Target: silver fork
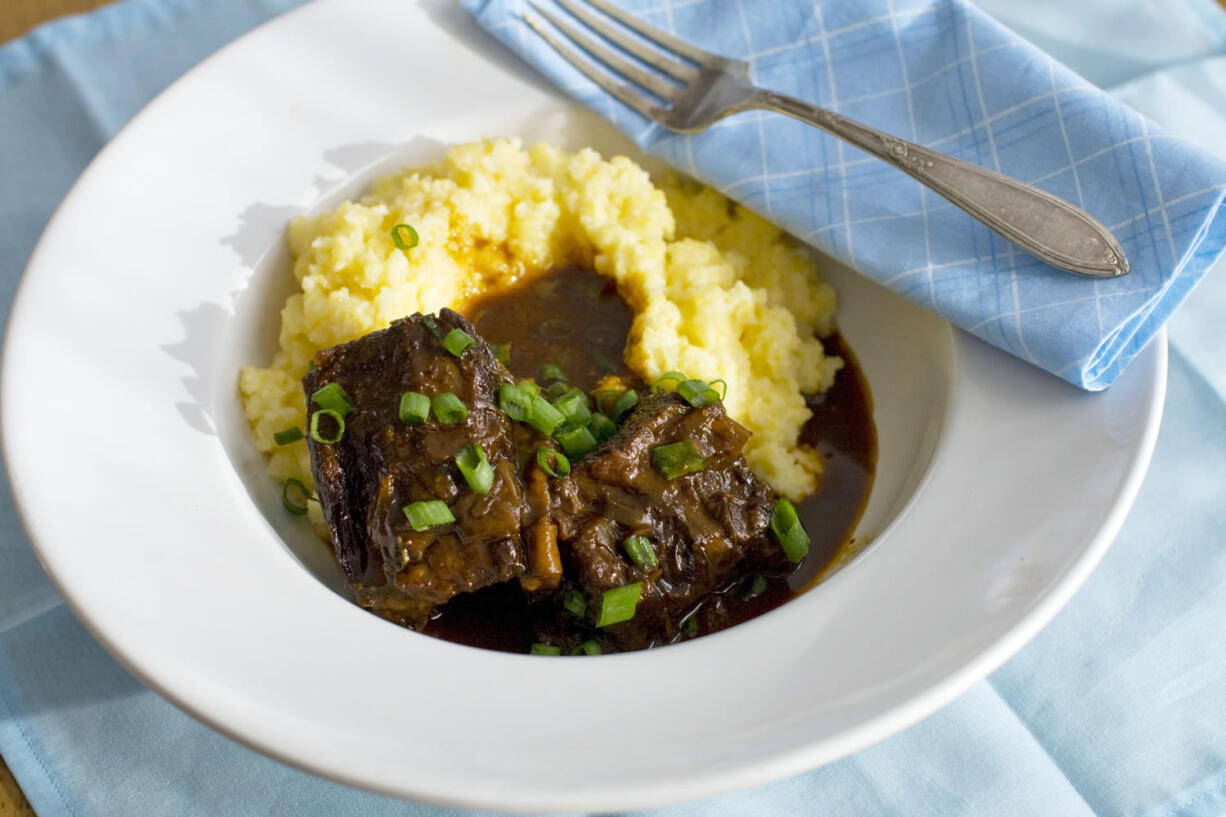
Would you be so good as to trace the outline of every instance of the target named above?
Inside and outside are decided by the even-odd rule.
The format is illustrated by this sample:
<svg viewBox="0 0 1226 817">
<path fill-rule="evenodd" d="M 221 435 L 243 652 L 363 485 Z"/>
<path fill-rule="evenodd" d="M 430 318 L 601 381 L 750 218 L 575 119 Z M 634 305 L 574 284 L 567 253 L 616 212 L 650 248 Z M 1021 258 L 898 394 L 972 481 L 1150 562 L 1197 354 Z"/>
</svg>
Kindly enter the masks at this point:
<svg viewBox="0 0 1226 817">
<path fill-rule="evenodd" d="M 577 47 L 570 47 L 533 16 L 523 18 L 557 52 L 599 86 L 642 115 L 680 134 L 700 132 L 720 119 L 752 108 L 780 112 L 818 127 L 898 168 L 1014 243 L 1052 266 L 1085 276 L 1116 277 L 1130 270 L 1124 252 L 1108 229 L 1083 210 L 1032 185 L 892 136 L 805 101 L 754 86 L 749 63 L 708 53 L 648 25 L 604 0 L 553 0 L 604 41 L 596 39 L 549 10 L 531 2 L 531 7 Z M 611 70 L 635 85 L 618 81 L 604 69 Z M 654 42 L 655 48 L 633 34 Z"/>
</svg>

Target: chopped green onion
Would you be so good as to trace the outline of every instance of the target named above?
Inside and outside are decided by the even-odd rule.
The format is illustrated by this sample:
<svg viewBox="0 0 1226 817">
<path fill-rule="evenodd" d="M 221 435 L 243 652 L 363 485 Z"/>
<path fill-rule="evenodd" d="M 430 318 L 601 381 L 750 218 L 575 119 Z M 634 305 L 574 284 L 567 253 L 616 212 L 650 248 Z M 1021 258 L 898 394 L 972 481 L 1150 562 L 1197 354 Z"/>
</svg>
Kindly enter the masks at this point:
<svg viewBox="0 0 1226 817">
<path fill-rule="evenodd" d="M 687 635 L 691 637 L 696 636 L 699 631 L 699 625 L 696 614 L 692 614 L 686 621 L 684 626 L 684 630 Z"/>
<path fill-rule="evenodd" d="M 562 370 L 560 366 L 554 363 L 547 363 L 542 366 L 542 381 L 569 381 L 566 373 Z"/>
<path fill-rule="evenodd" d="M 536 461 L 539 467 L 548 475 L 555 478 L 565 477 L 571 473 L 570 463 L 565 455 L 549 447 L 543 447 L 536 450 Z M 554 461 L 554 465 L 550 465 L 550 458 Z"/>
<path fill-rule="evenodd" d="M 442 339 L 444 334 L 433 315 L 425 314 L 420 319 L 421 324 L 426 328 L 429 333 L 438 339 Z"/>
<path fill-rule="evenodd" d="M 455 394 L 447 392 L 433 396 L 431 401 L 434 412 L 439 421 L 449 426 L 463 421 L 468 418 L 469 413 L 466 407 Z"/>
<path fill-rule="evenodd" d="M 767 582 L 761 573 L 755 573 L 748 587 L 742 596 L 743 601 L 747 601 L 761 595 L 767 589 Z"/>
<path fill-rule="evenodd" d="M 491 350 L 496 359 L 504 365 L 509 367 L 510 363 L 511 342 L 499 343 L 490 344 Z"/>
<path fill-rule="evenodd" d="M 597 413 L 592 415 L 589 423 L 589 427 L 596 439 L 598 443 L 602 443 L 617 433 L 617 425 L 610 419 L 601 413 Z"/>
<path fill-rule="evenodd" d="M 391 237 L 396 247 L 401 250 L 408 250 L 418 245 L 419 237 L 416 231 L 411 225 L 402 223 L 394 226 L 391 231 Z"/>
<path fill-rule="evenodd" d="M 669 391 L 675 390 L 677 384 L 682 382 L 688 379 L 684 373 L 674 371 L 670 371 L 662 375 L 652 384 L 651 389 L 653 393 L 664 390 Z"/>
<path fill-rule="evenodd" d="M 613 405 L 609 415 L 616 422 L 620 423 L 634 408 L 639 403 L 640 399 L 637 391 L 632 389 L 623 393 Z"/>
<path fill-rule="evenodd" d="M 587 599 L 584 593 L 576 589 L 571 589 L 564 594 L 563 603 L 564 608 L 579 618 L 585 618 L 587 610 Z"/>
<path fill-rule="evenodd" d="M 318 390 L 311 395 L 311 400 L 321 408 L 330 410 L 343 416 L 348 414 L 353 408 L 351 398 L 338 383 L 329 383 Z"/>
<path fill-rule="evenodd" d="M 586 394 L 578 388 L 568 389 L 565 394 L 554 402 L 554 407 L 562 413 L 568 425 L 575 427 L 586 425 L 592 416 L 588 407 Z"/>
<path fill-rule="evenodd" d="M 721 379 L 717 379 L 710 382 L 710 386 L 714 389 L 717 385 L 721 387 L 718 390 L 719 398 L 722 402 L 726 398 L 727 388 L 727 384 L 725 380 Z"/>
<path fill-rule="evenodd" d="M 586 426 L 569 431 L 565 431 L 557 434 L 556 438 L 568 455 L 573 458 L 579 459 L 597 449 L 598 443 L 590 430 Z"/>
<path fill-rule="evenodd" d="M 443 344 L 444 348 L 456 357 L 461 357 L 465 351 L 475 343 L 475 339 L 472 336 L 460 329 L 457 328 L 450 330 L 443 340 Z"/>
<path fill-rule="evenodd" d="M 559 380 L 552 383 L 545 388 L 544 393 L 548 398 L 555 401 L 571 391 L 573 387 L 568 382 Z"/>
<path fill-rule="evenodd" d="M 540 395 L 540 388 L 535 382 L 525 379 L 526 380 L 521 380 L 516 384 L 518 388 L 530 397 L 534 398 Z"/>
<path fill-rule="evenodd" d="M 295 478 L 290 478 L 283 484 L 282 499 L 283 505 L 287 511 L 294 515 L 302 515 L 307 513 L 307 502 L 310 498 L 310 494 L 303 482 Z M 302 502 L 300 505 L 289 496 L 291 487 L 302 495 Z"/>
<path fill-rule="evenodd" d="M 623 548 L 633 563 L 640 569 L 646 571 L 652 570 L 658 566 L 658 559 L 652 543 L 647 537 L 639 535 L 632 535 L 623 541 Z"/>
<path fill-rule="evenodd" d="M 705 469 L 705 463 L 692 444 L 688 440 L 659 446 L 652 449 L 651 453 L 653 464 L 664 477 L 670 480 Z"/>
<path fill-rule="evenodd" d="M 675 392 L 688 402 L 693 408 L 702 408 L 717 403 L 720 399 L 719 394 L 704 381 L 697 379 L 689 379 L 678 384 Z"/>
<path fill-rule="evenodd" d="M 602 595 L 600 612 L 596 624 L 599 628 L 630 620 L 634 617 L 642 588 L 642 582 L 636 582 L 605 591 Z"/>
<path fill-rule="evenodd" d="M 455 518 L 447 504 L 441 500 L 430 500 L 428 501 L 416 501 L 403 508 L 404 513 L 414 531 L 421 532 L 433 527 L 456 522 Z"/>
<path fill-rule="evenodd" d="M 499 391 L 499 408 L 513 420 L 523 422 L 528 420 L 532 412 L 532 398 L 518 386 L 511 384 L 502 384 Z"/>
<path fill-rule="evenodd" d="M 592 395 L 594 405 L 596 410 L 607 415 L 612 415 L 612 407 L 615 402 L 624 392 L 616 390 L 596 390 Z"/>
<path fill-rule="evenodd" d="M 399 405 L 398 417 L 401 422 L 408 424 L 418 424 L 426 422 L 429 418 L 430 406 L 430 398 L 424 394 L 413 391 L 409 391 L 402 394 Z"/>
<path fill-rule="evenodd" d="M 528 424 L 546 436 L 551 435 L 564 419 L 563 415 L 545 398 L 539 395 L 532 400 L 532 412 L 527 420 Z"/>
<path fill-rule="evenodd" d="M 309 431 L 311 438 L 318 443 L 331 444 L 338 442 L 342 439 L 345 429 L 345 423 L 342 413 L 329 409 L 319 409 L 311 416 Z M 321 415 L 330 416 L 338 426 L 334 437 L 328 438 L 324 437 L 319 430 L 319 423 Z"/>
<path fill-rule="evenodd" d="M 770 530 L 781 546 L 787 558 L 794 563 L 800 563 L 808 553 L 810 538 L 800 521 L 794 506 L 786 498 L 780 498 L 772 511 L 770 521 Z"/>
<path fill-rule="evenodd" d="M 293 426 L 277 432 L 273 436 L 274 442 L 279 446 L 285 445 L 302 439 L 304 435 L 301 429 L 297 426 Z"/>
<path fill-rule="evenodd" d="M 494 475 L 493 469 L 487 458 L 482 446 L 478 443 L 471 443 L 461 449 L 455 458 L 456 464 L 469 487 L 476 494 L 487 494 L 492 487 Z"/>
<path fill-rule="evenodd" d="M 561 654 L 561 647 L 542 643 L 536 643 L 531 646 L 530 654 L 537 655 L 548 655 L 557 656 Z"/>
<path fill-rule="evenodd" d="M 316 365 L 313 359 L 309 361 L 308 362 L 308 371 L 314 371 L 316 367 Z"/>
<path fill-rule="evenodd" d="M 571 656 L 586 655 L 598 655 L 602 654 L 602 649 L 599 643 L 593 639 L 589 639 L 573 649 L 570 654 Z"/>
</svg>

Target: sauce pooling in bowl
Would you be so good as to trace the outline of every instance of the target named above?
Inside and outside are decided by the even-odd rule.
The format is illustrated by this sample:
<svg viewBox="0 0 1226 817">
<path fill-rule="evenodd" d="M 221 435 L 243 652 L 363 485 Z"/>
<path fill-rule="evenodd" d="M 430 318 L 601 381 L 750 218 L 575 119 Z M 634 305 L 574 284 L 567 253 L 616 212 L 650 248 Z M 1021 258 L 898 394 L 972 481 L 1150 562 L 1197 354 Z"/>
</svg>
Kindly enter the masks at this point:
<svg viewBox="0 0 1226 817">
<path fill-rule="evenodd" d="M 771 610 L 809 588 L 847 547 L 868 499 L 876 460 L 876 438 L 869 387 L 847 343 L 836 333 L 822 340 L 829 354 L 841 356 L 845 363 L 828 392 L 807 399 L 814 416 L 802 430 L 801 441 L 821 453 L 825 467 L 819 489 L 797 505 L 797 512 L 812 540 L 805 562 L 788 575 L 744 576 L 716 590 L 689 617 L 694 623 L 671 640 L 709 634 Z M 607 374 L 634 382 L 621 357 L 634 316 L 610 280 L 590 270 L 571 267 L 472 301 L 465 311 L 481 335 L 492 343 L 510 343 L 509 370 L 518 378 L 539 378 L 545 364 L 559 365 L 574 385 L 589 391 Z M 542 634 L 564 630 L 571 622 L 551 608 L 533 605 L 518 584 L 508 583 L 456 597 L 436 610 L 423 632 L 459 643 L 514 652 L 526 652 Z"/>
</svg>

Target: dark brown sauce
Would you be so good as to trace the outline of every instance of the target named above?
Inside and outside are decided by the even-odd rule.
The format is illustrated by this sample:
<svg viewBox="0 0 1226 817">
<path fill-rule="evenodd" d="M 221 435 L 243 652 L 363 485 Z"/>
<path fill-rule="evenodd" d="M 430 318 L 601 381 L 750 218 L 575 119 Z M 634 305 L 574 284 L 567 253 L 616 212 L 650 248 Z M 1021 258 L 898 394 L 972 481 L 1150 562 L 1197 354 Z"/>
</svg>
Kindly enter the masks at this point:
<svg viewBox="0 0 1226 817">
<path fill-rule="evenodd" d="M 767 577 L 767 589 L 759 596 L 743 601 L 748 582 L 740 581 L 713 596 L 694 614 L 703 635 L 755 617 L 780 605 L 809 588 L 848 545 L 871 491 L 877 452 L 870 391 L 853 353 L 837 332 L 822 340 L 828 354 L 841 356 L 845 363 L 828 392 L 808 398 L 813 415 L 802 431 L 801 441 L 822 453 L 825 468 L 819 490 L 796 507 L 812 541 L 809 554 L 800 568 L 787 577 Z M 609 280 L 592 270 L 569 268 L 472 302 L 465 312 L 483 337 L 493 343 L 511 342 L 510 371 L 518 377 L 539 377 L 546 362 L 560 365 L 574 383 L 589 391 L 605 373 L 632 378 L 621 357 L 634 315 Z M 439 609 L 424 631 L 431 635 L 467 645 L 520 653 L 528 651 L 536 631 L 549 623 L 540 621 L 517 583 L 506 584 L 457 597 Z"/>
<path fill-rule="evenodd" d="M 464 312 L 485 339 L 492 343 L 511 342 L 509 370 L 517 377 L 540 379 L 542 367 L 548 363 L 559 365 L 572 383 L 590 392 L 605 374 L 630 375 L 623 360 L 623 351 L 634 314 L 617 292 L 615 282 L 593 271 L 571 267 L 522 284 L 510 290 L 474 300 Z"/>
</svg>

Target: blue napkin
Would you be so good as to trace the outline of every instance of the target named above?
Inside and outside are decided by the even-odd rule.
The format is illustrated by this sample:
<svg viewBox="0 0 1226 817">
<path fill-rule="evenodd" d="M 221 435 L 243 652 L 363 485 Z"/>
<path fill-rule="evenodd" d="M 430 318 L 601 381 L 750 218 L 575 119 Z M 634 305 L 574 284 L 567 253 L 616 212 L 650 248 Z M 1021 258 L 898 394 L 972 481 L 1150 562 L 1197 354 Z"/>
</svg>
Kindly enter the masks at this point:
<svg viewBox="0 0 1226 817">
<path fill-rule="evenodd" d="M 1132 265 L 1132 274 L 1116 280 L 1092 282 L 1055 271 L 894 169 L 822 132 L 777 114 L 750 112 L 724 120 L 698 136 L 675 135 L 620 104 L 558 56 L 522 19 L 530 0 L 462 0 L 481 24 L 571 94 L 624 130 L 640 147 L 721 191 L 811 244 L 1002 349 L 1089 390 L 1107 388 L 1154 335 L 1221 252 L 1226 241 L 1226 219 L 1219 213 L 1226 187 L 1226 165 L 1180 140 L 1099 90 L 963 0 L 779 0 L 754 4 L 733 0 L 619 0 L 642 19 L 714 53 L 750 61 L 757 84 L 822 105 L 877 128 L 1029 182 L 1083 207 L 1115 233 Z"/>
<path fill-rule="evenodd" d="M 1145 817 L 1207 817 L 1226 813 L 1226 653 L 1221 648 L 1222 621 L 1226 621 L 1226 505 L 1226 336 L 1219 327 L 1226 304 L 1226 274 L 1210 274 L 1170 323 L 1172 368 L 1166 415 L 1151 470 L 1128 522 L 1096 573 L 1051 625 L 994 675 L 924 722 L 852 757 L 794 778 L 716 799 L 647 812 L 656 817 L 729 817 L 831 814 L 913 817 L 972 815 L 1141 815 Z M 6 490 L 0 490 L 0 751 L 41 817 L 174 817 L 458 815 L 464 812 L 393 800 L 324 781 L 253 753 L 202 726 L 135 681 L 80 627 L 43 575 L 16 518 Z M 152 96 L 191 65 L 245 29 L 295 4 L 296 0 L 129 0 L 86 17 L 59 22 L 0 49 L 0 315 L 5 315 L 33 244 L 55 205 L 98 148 Z M 1122 15 L 1118 0 L 1028 0 L 1024 19 L 1030 35 L 1048 40 L 1082 74 L 1119 84 L 1118 94 L 1176 131 L 1225 150 L 1226 104 L 1226 16 L 1208 0 L 1134 1 Z M 993 12 L 1018 14 L 1010 0 L 991 0 Z"/>
</svg>

